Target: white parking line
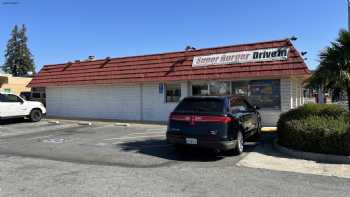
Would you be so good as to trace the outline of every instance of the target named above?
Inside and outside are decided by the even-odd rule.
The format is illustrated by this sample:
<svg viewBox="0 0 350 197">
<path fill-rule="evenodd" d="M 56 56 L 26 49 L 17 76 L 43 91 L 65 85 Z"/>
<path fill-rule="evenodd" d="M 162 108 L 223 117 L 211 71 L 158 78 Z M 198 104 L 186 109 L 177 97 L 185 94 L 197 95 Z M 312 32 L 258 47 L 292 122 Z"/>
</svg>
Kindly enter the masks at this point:
<svg viewBox="0 0 350 197">
<path fill-rule="evenodd" d="M 127 136 L 140 135 L 155 134 L 164 134 L 167 132 L 143 132 L 139 133 L 132 133 Z"/>
<path fill-rule="evenodd" d="M 165 137 L 165 135 L 145 135 L 143 136 L 142 135 L 138 136 L 126 137 L 114 138 L 104 139 L 105 141 L 118 140 L 133 139 L 141 138 L 145 138 L 160 137 Z"/>
<path fill-rule="evenodd" d="M 163 147 L 169 147 L 173 145 L 171 144 L 161 144 L 155 145 L 157 144 L 153 145 L 149 145 L 145 144 L 146 145 L 142 145 L 140 146 L 148 148 Z M 114 145 L 122 144 L 126 142 L 127 141 L 118 141 L 120 142 L 111 143 Z"/>
<path fill-rule="evenodd" d="M 41 136 L 27 139 L 28 140 L 33 140 L 45 138 L 53 137 L 53 135 L 49 135 L 45 136 Z"/>
</svg>

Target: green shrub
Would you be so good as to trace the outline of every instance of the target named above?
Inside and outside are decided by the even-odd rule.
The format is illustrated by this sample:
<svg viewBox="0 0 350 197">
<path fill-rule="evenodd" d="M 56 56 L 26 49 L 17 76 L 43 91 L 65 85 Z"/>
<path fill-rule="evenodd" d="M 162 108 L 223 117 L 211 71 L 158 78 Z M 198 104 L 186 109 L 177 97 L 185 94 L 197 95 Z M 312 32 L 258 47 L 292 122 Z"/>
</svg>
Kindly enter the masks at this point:
<svg viewBox="0 0 350 197">
<path fill-rule="evenodd" d="M 298 108 L 282 114 L 277 124 L 278 130 L 279 144 L 292 148 L 309 152 L 350 155 L 350 136 L 349 113 L 343 109 L 335 105 L 307 104 Z"/>
</svg>

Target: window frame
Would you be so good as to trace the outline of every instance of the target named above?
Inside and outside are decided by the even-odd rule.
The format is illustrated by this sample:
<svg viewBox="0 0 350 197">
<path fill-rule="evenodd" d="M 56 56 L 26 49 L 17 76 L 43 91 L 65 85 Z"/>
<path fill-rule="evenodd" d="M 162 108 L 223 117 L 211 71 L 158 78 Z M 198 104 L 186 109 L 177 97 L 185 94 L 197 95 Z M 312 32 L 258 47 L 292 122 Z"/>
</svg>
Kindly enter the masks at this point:
<svg viewBox="0 0 350 197">
<path fill-rule="evenodd" d="M 164 102 L 167 103 L 179 103 L 181 100 L 182 96 L 181 92 L 182 90 L 181 83 L 166 83 L 168 84 L 163 84 L 165 92 L 164 90 Z M 172 100 L 172 99 L 168 101 L 168 97 L 167 92 L 168 94 L 169 85 L 170 87 L 172 86 L 174 87 L 178 86 L 179 90 L 179 96 L 173 95 L 175 96 L 169 96 L 172 97 L 178 97 L 176 101 Z M 175 92 L 176 92 L 176 88 L 175 87 Z"/>
<path fill-rule="evenodd" d="M 236 96 L 234 95 L 242 96 L 246 97 L 248 101 L 251 105 L 256 105 L 263 110 L 281 110 L 282 108 L 282 98 L 281 83 L 281 79 L 252 79 L 248 80 L 234 80 L 228 81 L 224 80 L 212 81 L 195 81 L 190 84 L 191 86 L 191 95 L 194 96 L 207 96 L 205 95 L 194 95 L 193 92 L 193 86 L 207 86 L 208 94 L 208 96 L 212 96 L 210 88 L 212 82 L 218 82 L 229 83 L 229 90 L 228 92 L 230 96 Z M 252 103 L 249 98 L 251 95 L 251 83 L 255 81 L 272 81 L 271 86 L 273 89 L 274 87 L 274 81 L 278 81 L 278 93 L 279 101 L 277 105 L 272 106 L 268 107 L 260 106 L 260 105 L 256 103 Z M 245 88 L 245 90 L 244 94 L 235 94 L 234 90 L 232 89 L 236 86 L 233 85 L 236 83 L 241 83 L 240 86 Z M 271 97 L 271 98 L 275 97 L 275 96 L 272 92 Z"/>
<path fill-rule="evenodd" d="M 4 96 L 5 100 L 0 101 L 0 102 L 5 103 L 23 103 L 24 101 L 22 98 L 16 95 L 12 94 L 2 94 L 0 95 Z M 16 97 L 16 101 L 9 101 L 8 96 L 11 96 Z"/>
<path fill-rule="evenodd" d="M 208 95 L 207 93 L 208 96 L 210 92 L 210 91 L 209 83 L 207 82 L 200 81 L 202 82 L 200 82 L 196 81 L 198 82 L 192 82 L 191 85 L 190 89 L 191 87 L 191 92 L 192 96 L 207 96 L 205 95 L 200 94 L 198 95 L 194 95 L 193 92 L 193 86 L 206 86 L 207 88 Z"/>
</svg>

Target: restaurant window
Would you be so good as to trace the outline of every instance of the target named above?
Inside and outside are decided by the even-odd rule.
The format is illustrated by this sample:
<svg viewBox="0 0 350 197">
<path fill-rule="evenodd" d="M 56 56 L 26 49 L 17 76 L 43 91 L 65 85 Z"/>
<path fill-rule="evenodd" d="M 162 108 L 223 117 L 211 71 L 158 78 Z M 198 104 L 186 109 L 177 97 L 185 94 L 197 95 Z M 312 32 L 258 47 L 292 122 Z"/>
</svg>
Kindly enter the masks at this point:
<svg viewBox="0 0 350 197">
<path fill-rule="evenodd" d="M 248 81 L 242 81 L 238 82 L 232 82 L 232 94 L 235 95 L 248 96 Z"/>
<path fill-rule="evenodd" d="M 192 85 L 192 95 L 195 96 L 204 96 L 209 95 L 209 93 L 208 84 L 204 83 L 206 84 L 196 84 Z"/>
<path fill-rule="evenodd" d="M 251 80 L 253 81 L 239 82 L 232 82 L 232 94 L 235 95 L 241 95 L 246 97 L 249 102 L 253 105 L 259 106 L 261 108 L 276 109 L 280 109 L 281 102 L 280 93 L 280 80 Z"/>
<path fill-rule="evenodd" d="M 230 83 L 228 82 L 210 82 L 209 85 L 209 94 L 215 96 L 230 95 Z"/>
<path fill-rule="evenodd" d="M 179 102 L 181 97 L 181 84 L 167 84 L 166 87 L 166 102 L 168 103 L 175 102 Z"/>
<path fill-rule="evenodd" d="M 40 93 L 33 93 L 32 96 L 34 98 L 40 98 L 41 97 Z"/>
</svg>

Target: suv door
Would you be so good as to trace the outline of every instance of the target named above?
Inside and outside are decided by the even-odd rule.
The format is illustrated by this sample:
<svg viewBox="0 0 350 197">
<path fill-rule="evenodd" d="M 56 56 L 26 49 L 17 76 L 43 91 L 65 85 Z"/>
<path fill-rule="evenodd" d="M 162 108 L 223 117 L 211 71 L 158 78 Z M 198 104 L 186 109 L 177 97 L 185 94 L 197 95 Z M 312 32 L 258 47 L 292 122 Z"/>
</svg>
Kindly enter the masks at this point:
<svg viewBox="0 0 350 197">
<path fill-rule="evenodd" d="M 246 137 L 248 137 L 256 127 L 257 124 L 255 112 L 252 111 L 253 109 L 249 103 L 244 99 L 240 97 L 234 97 L 230 99 L 230 111 L 232 114 L 236 114 L 239 115 L 244 131 L 245 138 Z"/>
<path fill-rule="evenodd" d="M 6 98 L 3 94 L 0 94 L 0 117 L 5 117 L 9 116 L 9 109 L 8 111 L 9 106 L 7 105 Z"/>
<path fill-rule="evenodd" d="M 5 117 L 23 116 L 26 115 L 27 109 L 27 107 L 22 99 L 15 95 L 9 94 L 3 94 L 2 96 L 3 98 L 3 102 L 2 100 L 4 111 Z"/>
</svg>

